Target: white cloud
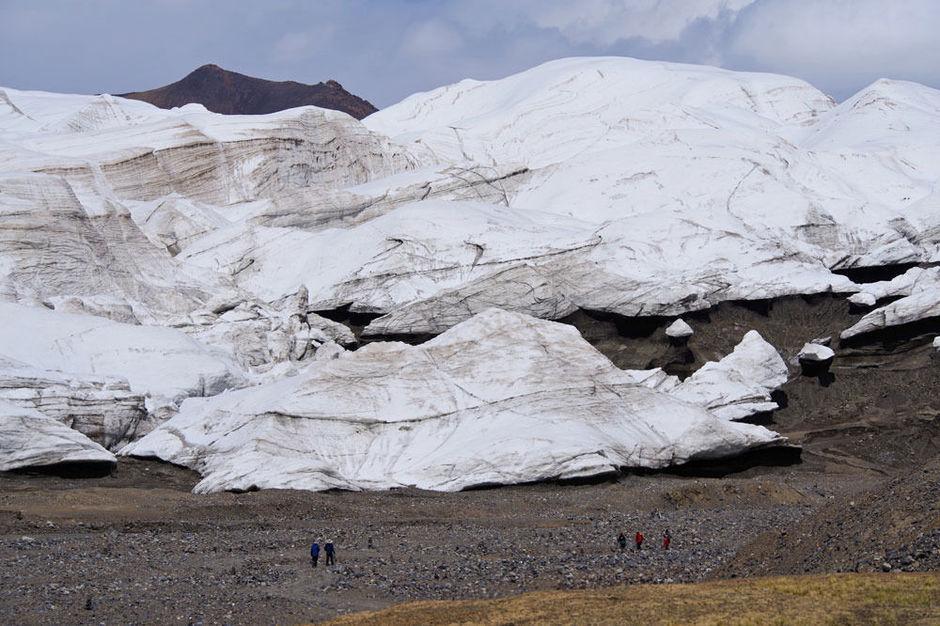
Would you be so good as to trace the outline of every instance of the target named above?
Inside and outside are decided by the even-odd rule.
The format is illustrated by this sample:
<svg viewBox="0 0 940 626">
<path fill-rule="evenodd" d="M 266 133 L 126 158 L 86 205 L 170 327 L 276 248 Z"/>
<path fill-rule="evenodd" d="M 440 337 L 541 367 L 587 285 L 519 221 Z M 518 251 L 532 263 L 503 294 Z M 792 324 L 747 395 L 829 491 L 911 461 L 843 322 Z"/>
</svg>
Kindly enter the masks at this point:
<svg viewBox="0 0 940 626">
<path fill-rule="evenodd" d="M 686 0 L 679 2 L 668 2 L 661 0 L 581 0 L 577 2 L 541 1 L 532 4 L 534 23 L 543 28 L 555 28 L 574 43 L 589 43 L 599 45 L 610 45 L 620 40 L 638 38 L 657 43 L 678 39 L 692 22 L 702 19 L 715 19 L 723 12 L 736 12 L 755 0 Z"/>
<path fill-rule="evenodd" d="M 508 39 L 533 41 L 529 49 L 539 49 L 535 42 L 548 42 L 555 35 L 555 56 L 616 54 L 717 65 L 731 68 L 782 73 L 801 77 L 841 99 L 880 77 L 907 79 L 935 86 L 940 84 L 940 0 L 580 0 L 576 3 L 569 0 L 464 0 L 451 6 L 453 20 L 475 40 Z"/>
<path fill-rule="evenodd" d="M 284 34 L 274 45 L 275 58 L 287 60 L 308 54 L 311 48 L 312 38 L 309 33 L 299 32 Z"/>
<path fill-rule="evenodd" d="M 740 13 L 726 44 L 726 57 L 729 62 L 748 64 L 761 69 L 798 75 L 821 84 L 828 83 L 837 89 L 857 85 L 859 80 L 871 81 L 880 77 L 903 78 L 936 83 L 940 77 L 940 3 L 935 0 L 786 0 L 761 0 Z"/>
<path fill-rule="evenodd" d="M 578 45 L 609 46 L 619 41 L 639 38 L 654 43 L 678 40 L 688 26 L 698 20 L 714 20 L 724 13 L 733 14 L 756 0 L 577 0 L 516 0 L 509 2 L 498 0 L 465 0 L 453 6 L 453 11 L 470 31 L 509 29 L 527 26 L 556 31 L 571 44 Z"/>
<path fill-rule="evenodd" d="M 452 53 L 461 47 L 463 43 L 463 37 L 455 28 L 445 21 L 434 19 L 415 23 L 408 29 L 403 38 L 401 50 L 406 56 L 419 59 L 436 60 L 439 56 Z"/>
<path fill-rule="evenodd" d="M 284 63 L 310 58 L 319 51 L 328 50 L 334 45 L 335 25 L 330 21 L 319 21 L 315 24 L 284 33 L 274 43 L 272 48 L 271 57 L 275 62 Z"/>
<path fill-rule="evenodd" d="M 720 65 L 734 69 L 772 71 L 802 77 L 840 99 L 880 77 L 912 80 L 940 87 L 940 0 L 427 0 L 269 0 L 261 4 L 224 0 L 166 0 L 144 3 L 103 0 L 76 3 L 71 0 L 0 0 L 0 85 L 77 92 L 130 91 L 172 82 L 207 61 L 257 76 L 313 82 L 331 77 L 380 105 L 388 105 L 417 90 L 426 90 L 467 77 L 494 79 L 555 58 L 588 55 L 614 55 Z"/>
</svg>

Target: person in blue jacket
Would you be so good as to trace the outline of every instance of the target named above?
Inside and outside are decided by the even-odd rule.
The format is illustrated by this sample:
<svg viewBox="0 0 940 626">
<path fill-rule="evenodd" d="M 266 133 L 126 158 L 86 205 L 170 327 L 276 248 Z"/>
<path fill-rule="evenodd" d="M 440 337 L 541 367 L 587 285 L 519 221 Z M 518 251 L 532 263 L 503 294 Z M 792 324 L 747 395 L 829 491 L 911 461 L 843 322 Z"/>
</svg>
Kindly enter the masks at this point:
<svg viewBox="0 0 940 626">
<path fill-rule="evenodd" d="M 316 568 L 317 566 L 320 550 L 319 542 L 315 541 L 311 544 L 310 552 L 312 567 Z"/>
<path fill-rule="evenodd" d="M 335 565 L 335 549 L 332 540 L 327 540 L 327 543 L 325 544 L 326 560 L 327 565 Z"/>
</svg>

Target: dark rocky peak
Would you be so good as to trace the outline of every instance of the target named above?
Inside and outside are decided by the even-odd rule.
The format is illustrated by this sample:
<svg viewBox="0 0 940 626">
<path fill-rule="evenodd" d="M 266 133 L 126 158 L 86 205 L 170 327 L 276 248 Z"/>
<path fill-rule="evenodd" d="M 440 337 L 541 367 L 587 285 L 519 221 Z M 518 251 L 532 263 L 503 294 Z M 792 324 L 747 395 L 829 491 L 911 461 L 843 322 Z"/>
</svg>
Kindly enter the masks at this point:
<svg viewBox="0 0 940 626">
<path fill-rule="evenodd" d="M 296 107 L 310 105 L 342 111 L 360 120 L 377 110 L 371 103 L 345 90 L 340 83 L 332 79 L 315 84 L 305 84 L 293 81 L 270 81 L 226 70 L 215 64 L 206 64 L 196 69 L 177 82 L 151 90 L 121 94 L 119 96 L 145 101 L 162 108 L 178 107 L 190 103 L 199 103 L 211 111 L 224 114 L 265 114 Z"/>
</svg>

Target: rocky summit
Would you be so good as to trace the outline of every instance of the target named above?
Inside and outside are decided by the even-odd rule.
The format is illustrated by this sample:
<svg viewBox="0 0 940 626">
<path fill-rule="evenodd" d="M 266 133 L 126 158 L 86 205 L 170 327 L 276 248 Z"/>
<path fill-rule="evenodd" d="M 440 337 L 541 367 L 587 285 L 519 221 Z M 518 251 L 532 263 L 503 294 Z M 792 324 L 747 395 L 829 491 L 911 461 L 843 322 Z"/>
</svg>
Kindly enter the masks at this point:
<svg viewBox="0 0 940 626">
<path fill-rule="evenodd" d="M 227 70 L 213 64 L 208 64 L 198 68 L 177 82 L 153 89 L 122 94 L 121 97 L 144 101 L 165 109 L 183 106 L 190 103 L 199 103 L 210 111 L 225 114 L 265 114 L 302 106 L 312 106 L 341 111 L 359 119 L 375 112 L 376 108 L 369 102 L 345 90 L 335 79 L 310 85 L 292 81 L 272 81 L 253 77 Z"/>
</svg>

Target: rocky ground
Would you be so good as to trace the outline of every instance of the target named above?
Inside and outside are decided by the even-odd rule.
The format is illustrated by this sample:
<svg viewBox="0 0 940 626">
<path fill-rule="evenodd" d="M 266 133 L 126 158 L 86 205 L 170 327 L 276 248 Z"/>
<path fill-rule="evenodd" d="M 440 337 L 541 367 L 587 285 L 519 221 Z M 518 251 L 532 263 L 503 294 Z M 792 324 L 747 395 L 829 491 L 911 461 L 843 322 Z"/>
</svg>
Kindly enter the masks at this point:
<svg viewBox="0 0 940 626">
<path fill-rule="evenodd" d="M 940 571 L 940 464 L 934 459 L 920 468 L 913 468 L 856 495 L 837 499 L 786 528 L 769 530 L 761 534 L 715 571 L 717 576 L 748 576 L 786 573 Z"/>
<path fill-rule="evenodd" d="M 694 581 L 706 578 L 765 528 L 789 528 L 835 496 L 862 488 L 855 475 L 831 476 L 800 468 L 755 469 L 733 477 L 705 479 L 658 475 L 624 477 L 617 482 L 588 485 L 536 485 L 448 494 L 420 492 L 315 494 L 285 491 L 195 496 L 188 492 L 197 479 L 193 473 L 154 462 L 123 460 L 114 476 L 85 480 L 5 474 L 0 482 L 0 614 L 17 623 L 288 623 L 320 619 L 413 599 L 493 597 L 530 590 L 596 587 L 629 582 Z M 310 540 L 332 538 L 338 549 L 338 565 L 311 569 L 307 552 Z M 649 550 L 620 553 L 615 541 L 618 531 L 631 535 L 641 528 L 649 539 Z M 659 534 L 667 527 L 673 532 L 673 547 L 668 553 L 659 549 Z"/>
<path fill-rule="evenodd" d="M 771 425 L 804 446 L 801 464 L 755 467 L 726 476 L 626 475 L 614 482 L 575 485 L 541 484 L 448 494 L 408 491 L 381 493 L 312 493 L 276 491 L 198 496 L 189 493 L 198 478 L 189 471 L 156 462 L 123 459 L 111 477 L 83 479 L 0 473 L 0 622 L 21 624 L 122 623 L 299 623 L 420 599 L 489 598 L 527 591 L 598 587 L 635 582 L 686 582 L 753 575 L 849 571 L 926 571 L 940 569 L 940 468 L 935 461 L 940 444 L 940 401 L 933 392 L 940 383 L 940 369 L 928 342 L 909 339 L 851 351 L 840 350 L 829 378 L 791 377 Z M 581 315 L 570 321 L 621 366 L 644 367 L 652 363 L 692 369 L 727 352 L 749 328 L 756 328 L 789 358 L 808 339 L 834 333 L 856 317 L 841 298 L 785 299 L 767 307 L 724 305 L 690 320 L 696 331 L 686 350 L 669 347 L 656 329 L 618 328 L 618 322 Z M 310 569 L 308 542 L 330 538 L 338 545 L 338 565 Z M 621 530 L 630 536 L 641 528 L 649 538 L 649 550 L 620 553 L 614 539 Z M 672 530 L 673 546 L 668 553 L 657 548 L 664 528 Z"/>
</svg>

